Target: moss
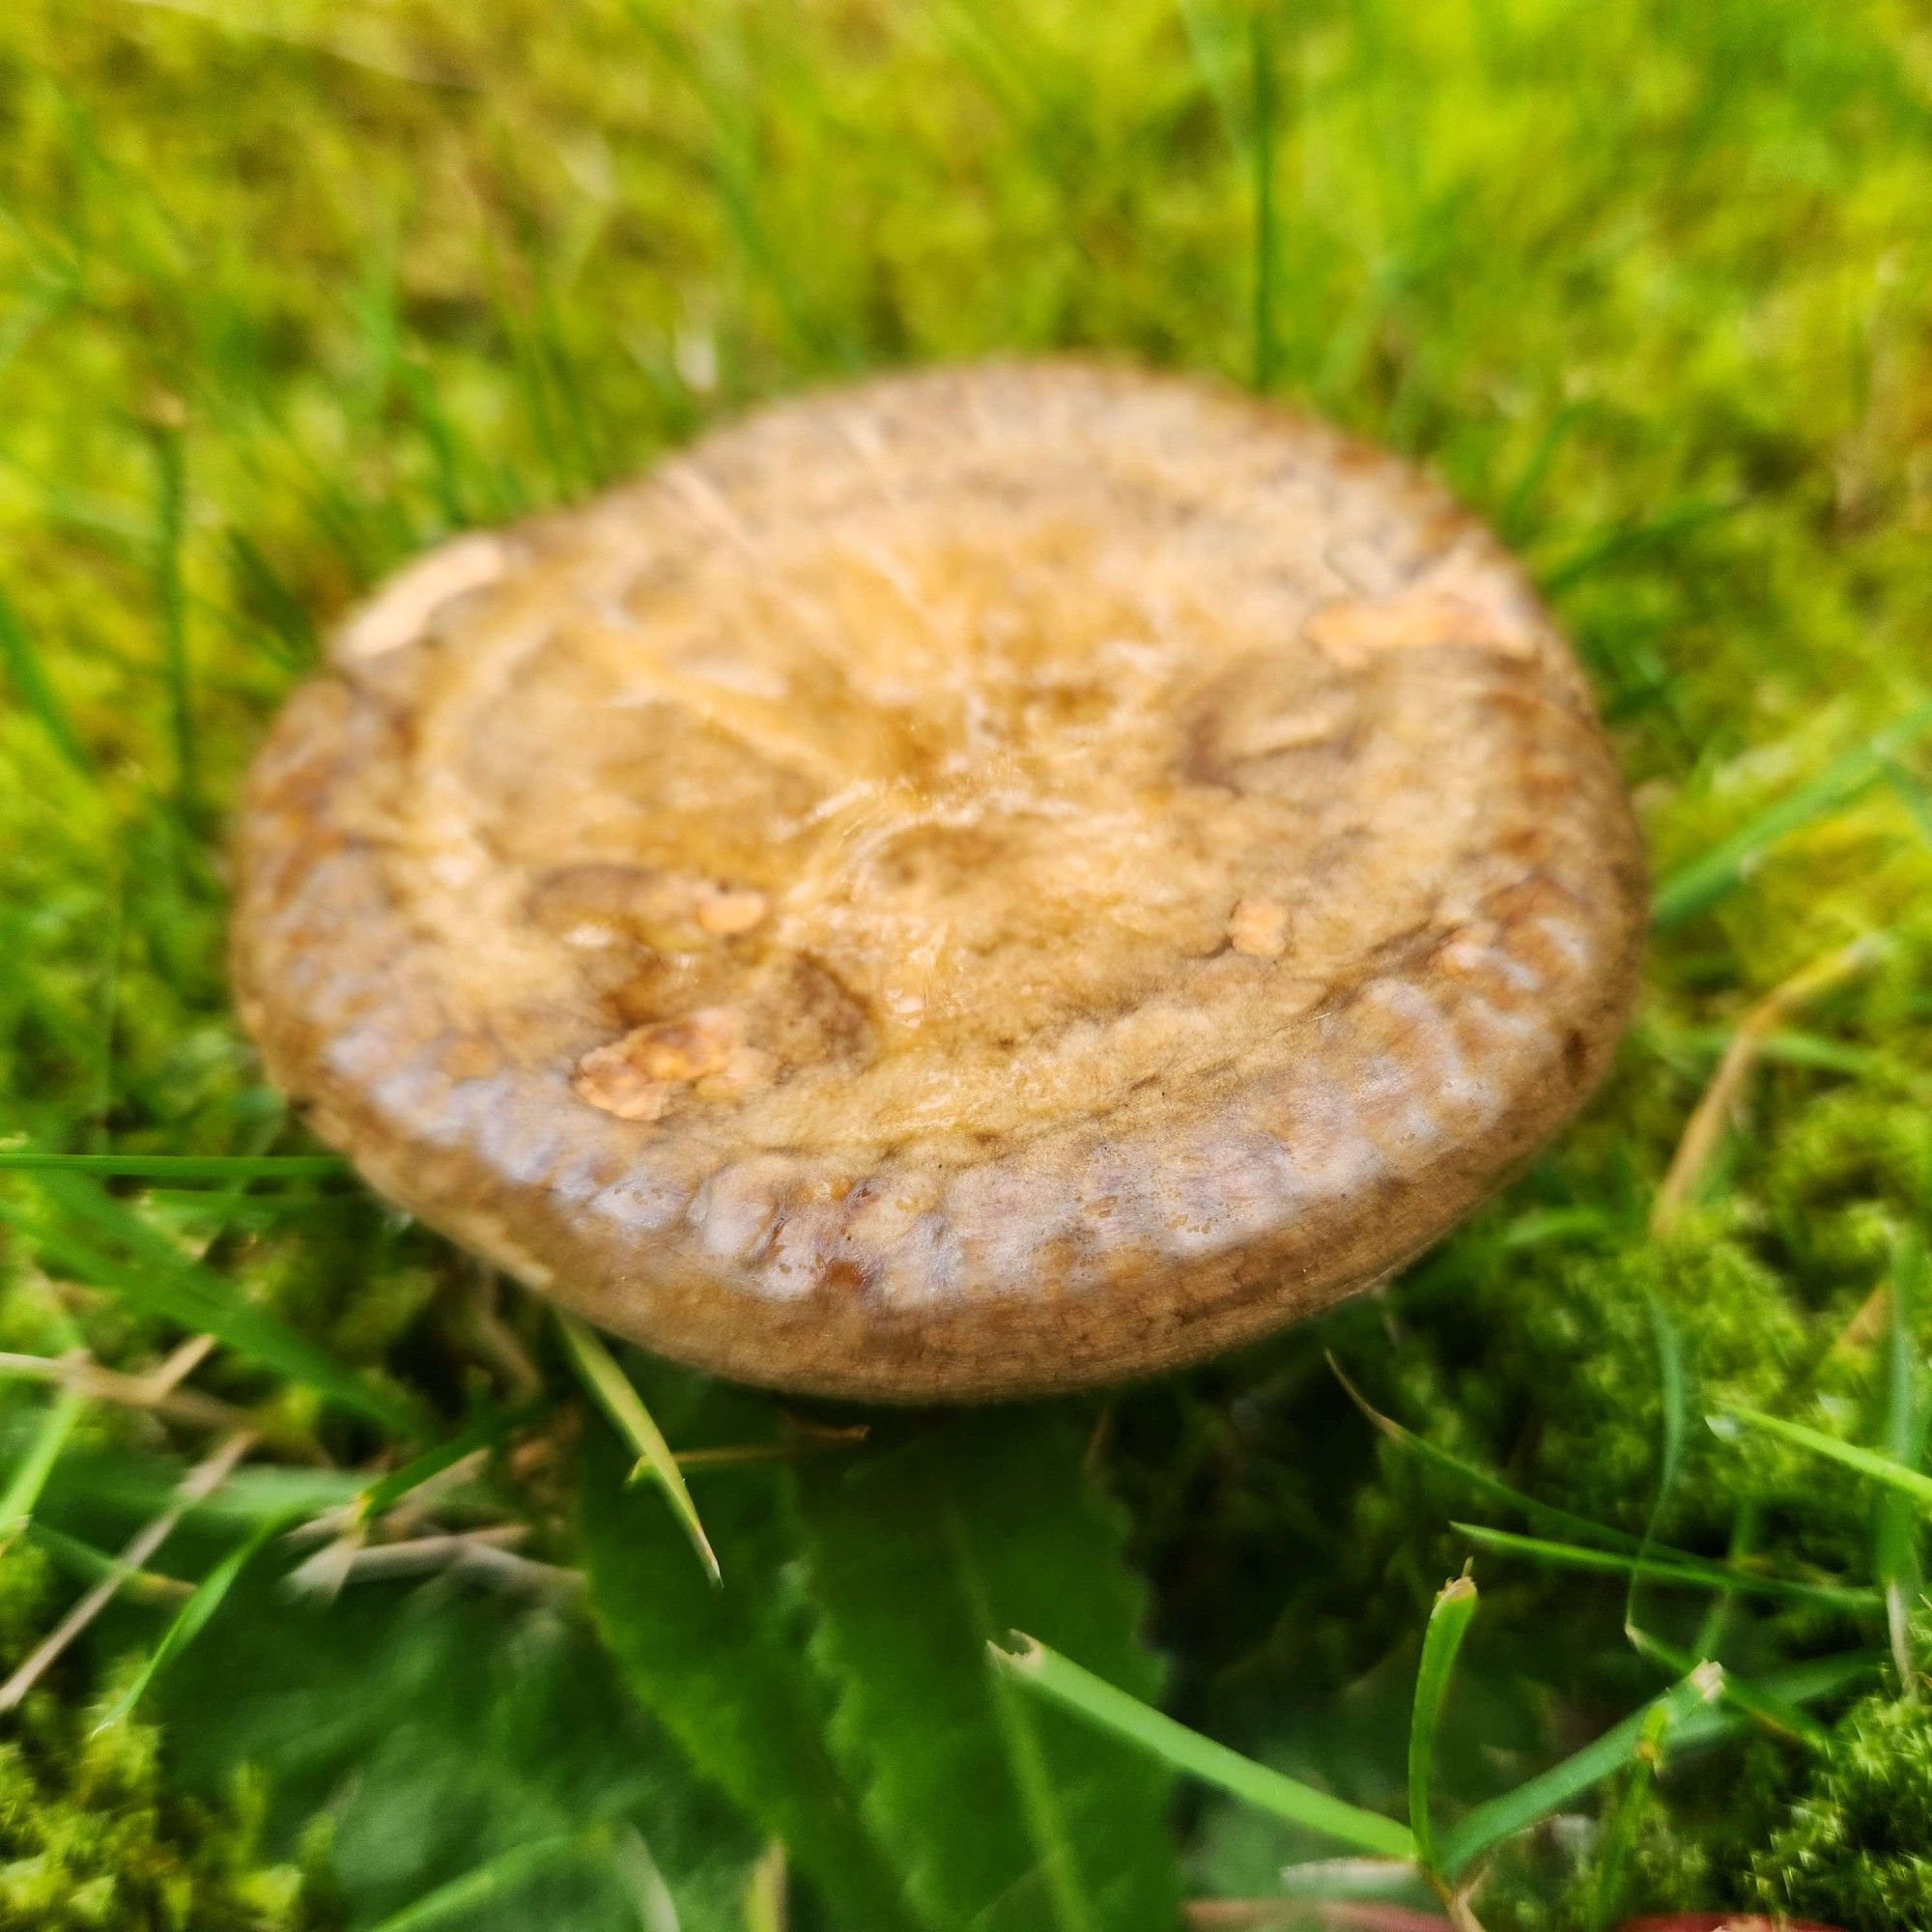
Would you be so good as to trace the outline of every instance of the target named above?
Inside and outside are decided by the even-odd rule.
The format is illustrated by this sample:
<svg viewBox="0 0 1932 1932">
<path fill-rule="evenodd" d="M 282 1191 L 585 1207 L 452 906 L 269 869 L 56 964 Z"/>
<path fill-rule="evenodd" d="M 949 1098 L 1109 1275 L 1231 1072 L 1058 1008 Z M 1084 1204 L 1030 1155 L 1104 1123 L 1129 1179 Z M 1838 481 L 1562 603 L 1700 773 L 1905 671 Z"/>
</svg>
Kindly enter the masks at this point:
<svg viewBox="0 0 1932 1932">
<path fill-rule="evenodd" d="M 188 1798 L 170 1784 L 161 1762 L 161 1734 L 151 1725 L 124 1718 L 103 1723 L 120 1685 L 110 1678 L 91 1705 L 62 1692 L 71 1678 L 57 1678 L 30 1694 L 0 1739 L 0 1932 L 318 1932 L 329 1922 L 301 1868 L 264 1857 L 262 1793 L 244 1777 L 222 1804 Z M 30 1545 L 12 1547 L 0 1560 L 0 1661 L 11 1669 L 38 1638 L 60 1600 L 43 1554 Z"/>
<path fill-rule="evenodd" d="M 0 1924 L 12 1932 L 288 1932 L 327 1922 L 303 1896 L 303 1875 L 294 1866 L 259 1862 L 260 1804 L 243 1794 L 223 1809 L 206 1805 L 166 1788 L 156 1758 L 157 1736 L 149 1725 L 121 1721 L 95 1732 L 86 1718 L 67 1724 L 42 1710 L 17 1738 L 0 1745 Z"/>
<path fill-rule="evenodd" d="M 1767 1258 L 1736 1203 L 1656 1239 L 1639 1233 L 1596 1254 L 1513 1257 L 1444 1270 L 1465 1299 L 1431 1295 L 1408 1308 L 1399 1348 L 1373 1368 L 1378 1400 L 1439 1445 L 1532 1494 L 1626 1530 L 1642 1531 L 1657 1501 L 1666 1417 L 1658 1321 L 1666 1325 L 1684 1368 L 1682 1466 L 1661 1525 L 1672 1541 L 1722 1544 L 1745 1496 L 1781 1518 L 1785 1534 L 1816 1537 L 1805 1552 L 1821 1562 L 1859 1561 L 1839 1525 L 1861 1536 L 1853 1486 L 1812 1456 L 1716 1434 L 1702 1420 L 1737 1406 L 1787 1409 L 1794 1390 L 1811 1383 L 1832 1333 L 1808 1305 L 1809 1283 Z M 1468 1514 L 1475 1501 L 1466 1485 L 1424 1467 L 1393 1441 L 1380 1448 L 1381 1488 L 1361 1497 L 1363 1531 L 1379 1520 L 1378 1545 L 1414 1532 L 1420 1519 Z M 1861 1397 L 1872 1380 L 1868 1350 L 1832 1364 L 1822 1386 Z M 1840 1296 L 1845 1320 L 1858 1300 Z"/>
<path fill-rule="evenodd" d="M 1832 1742 L 1786 1803 L 1783 1815 L 1748 1860 L 1748 1898 L 1766 1909 L 1821 1918 L 1851 1932 L 1899 1932 L 1899 1928 L 1932 1924 L 1932 1710 L 1921 1698 L 1880 1695 L 1860 1703 L 1836 1725 Z"/>
<path fill-rule="evenodd" d="M 1526 1298 L 1510 1331 L 1516 1381 L 1524 1391 L 1562 1386 L 1564 1402 L 1543 1408 L 1534 1461 L 1540 1493 L 1564 1496 L 1582 1514 L 1628 1523 L 1656 1488 L 1663 1430 L 1662 1390 L 1652 1307 L 1675 1328 L 1695 1381 L 1695 1413 L 1714 1412 L 1737 1403 L 1776 1406 L 1792 1373 L 1813 1348 L 1809 1327 L 1783 1279 L 1724 1227 L 1706 1224 L 1603 1260 L 1580 1261 L 1560 1269 L 1546 1293 Z M 1687 1446 L 1693 1460 L 1690 1508 L 1700 1501 L 1697 1464 L 1721 1461 L 1723 1452 L 1701 1431 Z M 1710 1471 L 1710 1487 L 1721 1494 L 1739 1487 L 1720 1469 Z"/>
<path fill-rule="evenodd" d="M 1599 1832 L 1563 1843 L 1548 1833 L 1516 1845 L 1500 1858 L 1480 1897 L 1481 1914 L 1491 1932 L 1586 1932 L 1641 1913 L 1754 1911 L 1811 1919 L 1852 1932 L 1907 1932 L 1932 1922 L 1932 1712 L 1922 1700 L 1889 1689 L 1854 1703 L 1816 1751 L 1796 1754 L 1765 1743 L 1753 1747 L 1719 1789 L 1699 1786 L 1693 1764 L 1665 1774 L 1610 1888 L 1605 1888 Z"/>
<path fill-rule="evenodd" d="M 1768 1220 L 1798 1267 L 1812 1277 L 1868 1283 L 1888 1273 L 1897 1233 L 1932 1206 L 1932 1122 L 1920 1097 L 1889 1094 L 1876 1085 L 1826 1095 L 1797 1112 L 1769 1153 L 1763 1184 Z M 1932 1309 L 1919 1312 L 1932 1325 Z"/>
<path fill-rule="evenodd" d="M 158 1734 L 150 1726 L 123 1720 L 95 1730 L 92 1713 L 62 1714 L 42 1698 L 14 1737 L 0 1745 L 0 1926 L 11 1932 L 294 1932 L 328 1922 L 304 1897 L 303 1876 L 296 1866 L 262 1862 L 260 1800 L 244 1788 L 227 1807 L 215 1808 L 169 1789 L 158 1767 Z"/>
</svg>

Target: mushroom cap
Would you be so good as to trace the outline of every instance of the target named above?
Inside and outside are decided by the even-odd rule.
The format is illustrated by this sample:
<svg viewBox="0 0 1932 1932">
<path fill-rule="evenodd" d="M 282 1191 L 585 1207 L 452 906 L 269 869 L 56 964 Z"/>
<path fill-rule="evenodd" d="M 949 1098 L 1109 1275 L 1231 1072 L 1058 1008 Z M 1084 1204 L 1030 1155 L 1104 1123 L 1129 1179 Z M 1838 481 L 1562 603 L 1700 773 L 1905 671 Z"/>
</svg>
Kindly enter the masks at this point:
<svg viewBox="0 0 1932 1932">
<path fill-rule="evenodd" d="M 909 1402 L 1019 1395 L 1152 1372 L 1257 1336 L 1384 1278 L 1488 1195 L 1581 1104 L 1625 1024 L 1644 926 L 1644 867 L 1627 798 L 1574 659 L 1501 547 L 1416 470 L 1321 425 L 1197 381 L 1057 360 L 899 375 L 768 409 L 583 508 L 446 544 L 397 576 L 338 633 L 328 668 L 292 696 L 254 767 L 242 821 L 234 959 L 242 1008 L 273 1077 L 383 1194 L 589 1320 L 689 1364 L 783 1388 Z"/>
</svg>

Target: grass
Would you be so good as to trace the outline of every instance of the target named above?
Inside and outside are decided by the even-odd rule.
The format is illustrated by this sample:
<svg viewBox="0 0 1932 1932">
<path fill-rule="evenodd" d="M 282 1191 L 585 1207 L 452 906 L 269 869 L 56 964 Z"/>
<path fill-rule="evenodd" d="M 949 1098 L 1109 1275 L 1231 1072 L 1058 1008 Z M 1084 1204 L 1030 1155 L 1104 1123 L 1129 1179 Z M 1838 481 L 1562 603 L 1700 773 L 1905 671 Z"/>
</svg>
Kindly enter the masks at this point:
<svg viewBox="0 0 1932 1932">
<path fill-rule="evenodd" d="M 163 1518 L 216 1412 L 253 1432 L 251 1456 L 53 1662 L 0 1742 L 0 1926 L 203 1926 L 516 1925 L 535 1888 L 572 1926 L 872 1928 L 976 1904 L 1027 1923 L 1124 1924 L 1169 1881 L 1093 1870 L 1094 1818 L 1167 1804 L 1188 1897 L 1275 1897 L 1285 1864 L 1333 1857 L 1310 1819 L 1352 1818 L 1379 1853 L 1422 1838 L 1487 1932 L 1605 1932 L 1637 1909 L 1782 1908 L 1858 1932 L 1926 1923 L 1920 1575 L 1932 1203 L 1932 31 L 1903 0 L 1595 7 L 1578 0 L 1174 0 L 722 1 L 536 0 L 18 0 L 0 21 L 0 1352 L 92 1358 L 125 1401 L 29 1377 L 0 1384 L 0 1675 L 31 1654 L 98 1577 L 67 1573 Z M 1091 1437 L 1078 1534 L 1029 1522 L 1069 1634 L 1043 1631 L 1010 1564 L 971 1606 L 920 1609 L 911 1547 L 868 1552 L 838 1507 L 839 1471 L 890 1489 L 902 1440 L 606 1356 L 588 1397 L 542 1311 L 372 1201 L 285 1116 L 235 1027 L 222 970 L 224 829 L 247 753 L 332 620 L 385 571 L 450 531 L 579 498 L 756 400 L 882 364 L 1059 348 L 1109 351 L 1254 385 L 1414 454 L 1507 534 L 1578 644 L 1640 805 L 1659 887 L 1643 1009 L 1609 1085 L 1577 1131 L 1390 1293 L 1227 1363 L 1025 1424 Z M 1088 1819 L 1029 1872 L 948 1834 L 882 1686 L 932 1679 L 949 1709 L 1015 1713 L 961 1662 L 1014 1623 L 1043 1637 L 1157 1766 L 1042 1707 L 1022 1765 L 989 1738 L 948 1742 L 976 1777 L 1026 1774 L 1006 1819 Z M 581 1607 L 598 1506 L 662 1557 L 661 1585 Z M 588 1488 L 611 1398 L 660 1484 Z M 1657 1196 L 1711 1080 L 1750 1054 L 1661 1221 Z M 1820 959 L 1857 955 L 1862 970 L 1768 1033 L 1766 1001 Z M 997 1552 L 1000 1497 L 951 1491 L 921 1467 L 973 1548 Z M 1482 1607 L 1449 1656 L 1436 1593 L 1474 1550 Z M 725 1575 L 714 1593 L 667 1505 L 687 1480 Z M 847 1873 L 768 1852 L 772 1833 L 852 1846 Z M 906 1593 L 903 1618 L 871 1616 L 867 1577 Z M 330 1587 L 296 1604 L 280 1588 L 298 1562 Z"/>
</svg>

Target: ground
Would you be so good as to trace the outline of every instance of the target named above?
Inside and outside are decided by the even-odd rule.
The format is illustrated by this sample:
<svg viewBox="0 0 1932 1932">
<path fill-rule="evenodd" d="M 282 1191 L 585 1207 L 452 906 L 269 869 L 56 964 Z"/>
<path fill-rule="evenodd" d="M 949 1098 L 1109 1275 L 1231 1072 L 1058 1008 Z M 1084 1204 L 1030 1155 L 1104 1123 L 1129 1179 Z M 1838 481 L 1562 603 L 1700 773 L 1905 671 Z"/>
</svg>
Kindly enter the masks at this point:
<svg viewBox="0 0 1932 1932">
<path fill-rule="evenodd" d="M 1016 1422 L 1117 1499 L 1083 1573 L 1160 1660 L 1165 1708 L 1229 1746 L 1379 1812 L 1400 1817 L 1417 1656 L 1435 1589 L 1472 1558 L 1482 1599 L 1443 1719 L 1443 1815 L 1509 1794 L 1712 1656 L 1755 1703 L 1712 1750 L 1667 1714 L 1593 1786 L 1527 1801 L 1471 1907 L 1489 1928 L 1607 1927 L 1637 1907 L 1783 1906 L 1862 1932 L 1932 1920 L 1931 1737 L 1919 1704 L 1916 1468 L 1923 1453 L 1932 1155 L 1932 28 L 1912 5 L 1448 0 L 1245 7 L 1229 0 L 585 2 L 16 0 L 0 21 L 0 1128 L 13 1154 L 101 1154 L 104 1171 L 32 1169 L 0 1186 L 5 1518 L 0 1665 L 14 1670 L 228 1425 L 258 1435 L 248 1469 L 154 1562 L 189 1582 L 248 1551 L 198 1632 L 165 1580 L 126 1589 L 0 1732 L 0 1925 L 153 1927 L 509 1923 L 536 1873 L 561 1924 L 776 1924 L 767 1838 L 798 1795 L 743 1771 L 678 1705 L 662 1645 L 598 1584 L 613 1668 L 571 1597 L 599 1429 L 542 1314 L 326 1170 L 264 1084 L 228 1008 L 222 950 L 225 823 L 244 758 L 332 617 L 383 573 L 441 534 L 582 496 L 750 402 L 878 365 L 1071 345 L 1221 374 L 1326 413 L 1428 464 L 1520 549 L 1589 670 L 1641 810 L 1659 890 L 1642 1009 L 1610 1084 L 1573 1135 L 1394 1289 L 1259 1351 L 1161 1385 Z M 417 1590 L 354 1576 L 330 1607 L 291 1605 L 241 1534 L 313 1520 L 427 1441 L 480 1428 L 530 1571 Z M 777 1511 L 770 1573 L 847 1694 L 828 1734 L 900 1764 L 838 1514 L 789 1435 L 776 1463 L 695 1489 L 721 1543 L 743 1498 Z M 1283 1864 L 1336 1846 L 1186 1780 L 1171 1796 L 1188 1898 L 1275 1896 Z M 753 1442 L 774 1414 L 633 1363 L 675 1446 Z M 196 1331 L 221 1337 L 168 1399 L 91 1381 L 63 1398 L 16 1359 L 69 1352 L 142 1374 Z M 1724 1590 L 1633 1572 L 1615 1532 L 1739 1568 Z M 1875 1477 L 1736 1415 L 1747 1406 L 1889 1456 Z M 974 1879 L 938 1842 L 908 1894 L 929 1924 Z M 839 1871 L 795 1885 L 796 1922 L 839 1925 Z M 1429 1449 L 1373 1428 L 1328 1360 Z M 557 1404 L 488 1435 L 540 1385 Z M 894 1820 L 886 1776 L 861 1809 Z"/>
</svg>

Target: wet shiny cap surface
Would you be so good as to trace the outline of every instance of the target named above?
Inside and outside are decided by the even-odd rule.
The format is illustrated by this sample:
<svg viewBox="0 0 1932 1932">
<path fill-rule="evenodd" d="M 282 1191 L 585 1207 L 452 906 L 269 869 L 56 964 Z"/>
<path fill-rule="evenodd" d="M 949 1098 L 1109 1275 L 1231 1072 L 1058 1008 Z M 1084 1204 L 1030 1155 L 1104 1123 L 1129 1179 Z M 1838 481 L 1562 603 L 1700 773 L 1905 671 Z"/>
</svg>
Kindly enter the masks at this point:
<svg viewBox="0 0 1932 1932">
<path fill-rule="evenodd" d="M 1572 656 L 1495 541 L 1406 465 L 1230 391 L 1121 369 L 1062 362 L 980 366 L 886 379 L 769 409 L 583 509 L 439 549 L 395 578 L 338 633 L 328 669 L 291 698 L 257 763 L 242 816 L 234 962 L 242 1009 L 273 1076 L 381 1192 L 587 1318 L 679 1359 L 767 1385 L 907 1402 L 1020 1394 L 1144 1374 L 1258 1335 L 1381 1279 L 1476 1205 L 1582 1103 L 1624 1025 L 1643 925 L 1644 873 L 1626 797 Z"/>
</svg>

